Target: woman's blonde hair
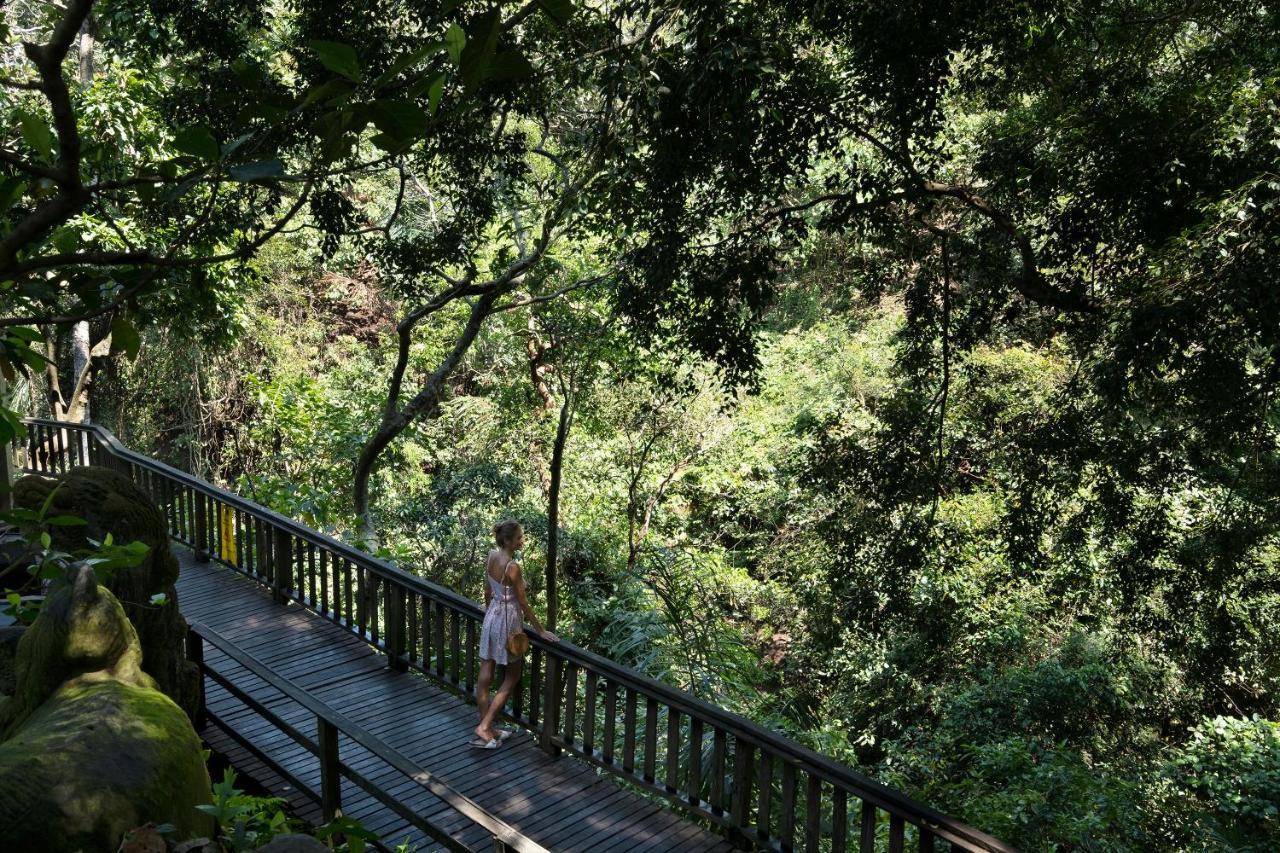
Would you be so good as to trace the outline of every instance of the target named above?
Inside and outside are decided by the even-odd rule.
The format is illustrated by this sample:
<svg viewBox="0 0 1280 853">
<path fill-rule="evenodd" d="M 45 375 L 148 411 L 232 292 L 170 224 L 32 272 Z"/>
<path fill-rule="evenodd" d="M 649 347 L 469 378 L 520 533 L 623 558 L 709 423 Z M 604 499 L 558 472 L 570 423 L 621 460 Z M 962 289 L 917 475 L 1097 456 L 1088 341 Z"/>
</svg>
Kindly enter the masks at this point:
<svg viewBox="0 0 1280 853">
<path fill-rule="evenodd" d="M 515 540 L 522 529 L 520 523 L 513 519 L 506 519 L 495 525 L 493 529 L 493 534 L 497 545 L 502 548 L 507 548 L 514 545 Z"/>
</svg>

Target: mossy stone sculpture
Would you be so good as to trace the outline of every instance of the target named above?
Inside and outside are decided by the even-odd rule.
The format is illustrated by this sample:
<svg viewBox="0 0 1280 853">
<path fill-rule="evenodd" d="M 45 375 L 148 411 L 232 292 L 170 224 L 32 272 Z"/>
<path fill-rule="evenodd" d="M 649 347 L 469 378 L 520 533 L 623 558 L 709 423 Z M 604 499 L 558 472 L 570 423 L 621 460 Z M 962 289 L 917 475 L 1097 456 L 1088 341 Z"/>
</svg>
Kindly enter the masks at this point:
<svg viewBox="0 0 1280 853">
<path fill-rule="evenodd" d="M 54 527 L 51 532 L 55 546 L 70 552 L 89 547 L 88 538 L 101 542 L 108 532 L 119 545 L 138 540 L 149 546 L 147 556 L 137 567 L 115 570 L 105 584 L 123 605 L 137 632 L 142 648 L 142 668 L 157 681 L 160 689 L 193 717 L 197 710 L 199 691 L 199 675 L 195 666 L 184 658 L 184 645 L 187 625 L 179 611 L 175 586 L 180 565 L 170 549 L 165 516 L 149 496 L 124 475 L 107 467 L 90 466 L 74 468 L 55 479 L 28 475 L 14 485 L 15 504 L 37 511 L 56 488 L 49 513 L 72 515 L 87 521 L 83 526 Z M 150 604 L 152 596 L 163 593 L 168 602 L 160 607 Z"/>
<path fill-rule="evenodd" d="M 212 819 L 195 808 L 210 799 L 210 784 L 199 740 L 185 713 L 156 687 L 155 681 L 141 669 L 142 652 L 137 635 L 115 596 L 98 585 L 91 569 L 81 565 L 48 600 L 34 624 L 21 636 L 16 657 L 17 692 L 0 703 L 0 724 L 5 732 L 0 747 L 0 851 L 115 851 L 124 832 L 148 822 L 174 824 L 179 838 L 212 834 Z"/>
</svg>

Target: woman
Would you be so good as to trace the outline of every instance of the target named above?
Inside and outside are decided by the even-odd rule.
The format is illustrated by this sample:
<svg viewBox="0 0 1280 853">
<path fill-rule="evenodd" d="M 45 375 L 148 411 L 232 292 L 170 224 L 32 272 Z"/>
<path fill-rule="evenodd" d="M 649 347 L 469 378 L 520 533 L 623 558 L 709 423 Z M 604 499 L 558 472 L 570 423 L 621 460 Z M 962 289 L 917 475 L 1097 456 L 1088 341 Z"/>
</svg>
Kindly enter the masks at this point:
<svg viewBox="0 0 1280 853">
<path fill-rule="evenodd" d="M 549 642 L 558 642 L 558 637 L 541 626 L 527 600 L 520 564 L 514 558 L 515 552 L 524 545 L 524 536 L 521 526 L 515 520 L 505 520 L 493 528 L 496 545 L 488 554 L 485 567 L 485 598 L 486 610 L 479 643 L 480 668 L 477 686 L 477 702 L 480 720 L 470 744 L 477 748 L 494 749 L 510 735 L 510 731 L 493 729 L 494 721 L 505 706 L 521 675 L 522 659 L 509 654 L 506 640 L 512 633 L 523 630 L 524 619 L 532 623 L 540 636 Z M 505 666 L 503 682 L 491 701 L 488 692 L 497 663 Z"/>
</svg>

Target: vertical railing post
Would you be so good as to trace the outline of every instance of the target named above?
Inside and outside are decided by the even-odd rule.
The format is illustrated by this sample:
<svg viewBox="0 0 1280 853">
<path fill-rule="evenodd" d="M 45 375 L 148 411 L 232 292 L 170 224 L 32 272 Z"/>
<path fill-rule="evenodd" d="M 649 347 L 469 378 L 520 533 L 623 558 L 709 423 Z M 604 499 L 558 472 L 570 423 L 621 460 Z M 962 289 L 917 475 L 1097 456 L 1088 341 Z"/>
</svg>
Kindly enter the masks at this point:
<svg viewBox="0 0 1280 853">
<path fill-rule="evenodd" d="M 0 511 L 5 512 L 12 510 L 12 487 L 15 480 L 14 473 L 14 459 L 16 443 L 4 442 L 0 449 Z M 0 383 L 4 382 L 0 378 Z"/>
<path fill-rule="evenodd" d="M 749 846 L 746 833 L 747 817 L 751 802 L 753 751 L 753 746 L 739 737 L 735 737 L 734 752 L 734 768 L 731 795 L 730 816 L 730 836 L 740 846 Z"/>
<path fill-rule="evenodd" d="M 271 571 L 271 557 L 266 525 L 254 515 L 246 516 L 246 522 L 252 530 L 252 570 L 251 575 L 269 584 L 272 576 Z"/>
<path fill-rule="evenodd" d="M 192 722 L 197 733 L 203 729 L 206 719 L 204 656 L 203 639 L 195 630 L 189 627 L 186 636 L 186 658 L 197 666 L 198 680 L 196 715 Z"/>
<path fill-rule="evenodd" d="M 273 528 L 273 537 L 274 543 L 272 559 L 271 585 L 274 599 L 276 603 L 283 604 L 287 602 L 292 572 L 291 538 L 286 530 L 279 528 Z"/>
<path fill-rule="evenodd" d="M 340 767 L 337 728 L 325 718 L 317 716 L 317 728 L 321 783 L 321 804 L 323 821 L 328 822 L 334 819 L 341 805 L 340 780 Z"/>
<path fill-rule="evenodd" d="M 16 448 L 16 439 L 14 443 L 4 442 L 0 447 L 0 511 L 7 512 L 12 509 L 11 487 L 14 481 L 13 470 L 13 455 Z M 8 385 L 5 379 L 0 375 L 0 400 L 7 402 L 10 398 Z"/>
<path fill-rule="evenodd" d="M 408 665 L 405 656 L 406 649 L 405 634 L 406 590 L 398 583 L 388 582 L 385 591 L 386 613 L 384 640 L 389 668 L 399 671 L 407 671 Z"/>
<path fill-rule="evenodd" d="M 558 757 L 562 750 L 552 742 L 558 731 L 561 707 L 560 684 L 561 680 L 560 675 L 564 663 L 555 655 L 549 651 L 544 655 L 545 665 L 543 684 L 543 710 L 540 746 L 553 757 Z"/>
<path fill-rule="evenodd" d="M 199 562 L 208 562 L 210 557 L 208 530 L 208 498 L 203 492 L 197 491 L 195 495 L 195 559 Z"/>
</svg>

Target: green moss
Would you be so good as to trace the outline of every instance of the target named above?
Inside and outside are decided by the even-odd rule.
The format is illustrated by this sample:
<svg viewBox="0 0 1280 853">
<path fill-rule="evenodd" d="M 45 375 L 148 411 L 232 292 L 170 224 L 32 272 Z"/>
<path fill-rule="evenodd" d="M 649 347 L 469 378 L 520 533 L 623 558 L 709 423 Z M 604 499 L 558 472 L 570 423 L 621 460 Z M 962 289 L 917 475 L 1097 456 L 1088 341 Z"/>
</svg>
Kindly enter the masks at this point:
<svg viewBox="0 0 1280 853">
<path fill-rule="evenodd" d="M 113 469 L 95 466 L 75 467 L 54 480 L 31 475 L 20 479 L 13 489 L 16 505 L 38 510 L 52 493 L 50 513 L 70 515 L 85 520 L 85 525 L 55 527 L 51 532 L 55 546 L 70 553 L 89 548 L 91 540 L 102 542 L 109 533 L 118 544 L 140 541 L 148 547 L 145 559 L 135 567 L 114 570 L 104 583 L 121 602 L 141 644 L 142 667 L 189 715 L 194 713 L 198 699 L 198 672 L 183 656 L 183 644 L 187 627 L 177 607 L 176 583 L 180 565 L 170 549 L 165 516 L 150 496 L 131 480 Z M 160 608 L 147 604 L 155 594 L 163 594 L 170 603 Z"/>
<path fill-rule="evenodd" d="M 13 700 L 0 710 L 0 725 L 6 737 L 69 679 L 91 672 L 106 672 L 116 679 L 137 686 L 155 688 L 154 681 L 141 670 L 141 651 L 135 631 L 118 600 L 108 591 L 98 586 L 90 569 L 82 568 L 71 582 L 48 598 L 38 618 L 21 636 L 15 661 L 17 687 Z"/>
<path fill-rule="evenodd" d="M 210 782 L 202 759 L 200 742 L 183 711 L 159 691 L 119 681 L 103 673 L 92 673 L 67 682 L 0 747 L 0 848 L 9 851 L 115 851 L 123 832 L 149 821 L 174 824 L 179 838 L 213 833 L 212 819 L 196 810 L 195 805 L 209 802 Z"/>
</svg>

